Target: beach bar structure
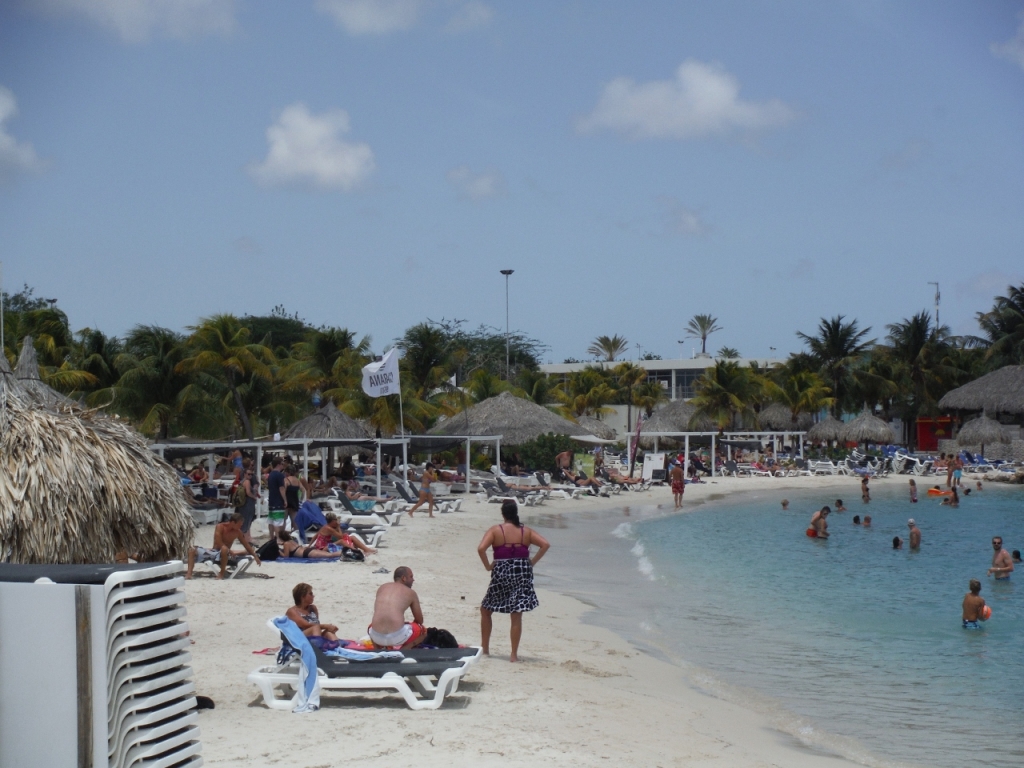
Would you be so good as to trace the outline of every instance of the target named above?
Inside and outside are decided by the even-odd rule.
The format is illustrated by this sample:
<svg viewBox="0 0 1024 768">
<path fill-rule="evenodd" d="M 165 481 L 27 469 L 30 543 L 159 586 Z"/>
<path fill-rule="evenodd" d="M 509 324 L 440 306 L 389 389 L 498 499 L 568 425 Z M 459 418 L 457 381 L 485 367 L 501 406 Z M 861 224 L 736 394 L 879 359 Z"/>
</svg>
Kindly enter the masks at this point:
<svg viewBox="0 0 1024 768">
<path fill-rule="evenodd" d="M 715 476 L 715 458 L 716 440 L 727 448 L 727 457 L 731 459 L 731 449 L 738 444 L 772 442 L 774 453 L 778 453 L 780 437 L 783 445 L 792 437 L 797 438 L 798 456 L 803 459 L 803 442 L 806 432 L 784 431 L 745 431 L 720 433 L 716 431 L 693 432 L 689 431 L 671 431 L 645 432 L 641 431 L 641 440 L 654 439 L 654 452 L 658 451 L 659 438 L 683 443 L 685 461 L 684 472 L 688 472 L 691 440 L 703 442 L 710 439 L 711 476 Z M 630 434 L 626 437 L 627 455 L 632 455 L 634 435 Z"/>
</svg>

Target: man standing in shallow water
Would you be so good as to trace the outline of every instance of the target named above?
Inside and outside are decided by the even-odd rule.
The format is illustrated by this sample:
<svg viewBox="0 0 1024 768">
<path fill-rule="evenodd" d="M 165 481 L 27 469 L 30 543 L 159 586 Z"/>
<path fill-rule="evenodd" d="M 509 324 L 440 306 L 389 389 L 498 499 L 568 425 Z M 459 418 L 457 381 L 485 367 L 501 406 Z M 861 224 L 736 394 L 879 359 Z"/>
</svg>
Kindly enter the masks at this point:
<svg viewBox="0 0 1024 768">
<path fill-rule="evenodd" d="M 1002 547 L 1003 543 L 1002 537 L 995 537 L 991 540 L 994 552 L 992 563 L 992 567 L 987 571 L 988 575 L 992 575 L 997 580 L 1006 580 L 1010 578 L 1010 574 L 1015 570 L 1009 553 Z"/>
<path fill-rule="evenodd" d="M 908 520 L 909 536 L 909 548 L 912 550 L 917 550 L 920 548 L 921 540 L 921 531 L 916 525 L 915 521 L 912 518 Z"/>
</svg>

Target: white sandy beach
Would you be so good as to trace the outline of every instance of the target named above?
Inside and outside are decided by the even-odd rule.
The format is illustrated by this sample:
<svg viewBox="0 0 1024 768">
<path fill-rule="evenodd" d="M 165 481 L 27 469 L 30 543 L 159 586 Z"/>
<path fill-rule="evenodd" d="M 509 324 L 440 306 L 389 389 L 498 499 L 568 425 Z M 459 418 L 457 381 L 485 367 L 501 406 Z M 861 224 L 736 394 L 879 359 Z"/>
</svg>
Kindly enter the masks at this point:
<svg viewBox="0 0 1024 768">
<path fill-rule="evenodd" d="M 372 573 L 378 567 L 412 566 L 428 626 L 446 627 L 464 644 L 479 644 L 478 610 L 489 576 L 480 563 L 475 549 L 486 527 L 500 521 L 499 507 L 469 498 L 459 512 L 429 519 L 419 513 L 388 533 L 386 546 L 364 563 L 304 565 L 268 563 L 249 572 L 273 575 L 273 579 L 246 577 L 223 583 L 201 573 L 186 586 L 197 692 L 215 699 L 216 709 L 201 714 L 204 760 L 211 766 L 246 765 L 330 766 L 343 764 L 448 766 L 475 765 L 549 765 L 752 766 L 851 766 L 846 760 L 812 750 L 772 727 L 768 717 L 690 687 L 683 669 L 641 652 L 610 631 L 580 621 L 590 607 L 569 597 L 538 589 L 541 607 L 525 616 L 520 665 L 508 663 L 508 618 L 496 615 L 491 657 L 478 664 L 440 710 L 414 712 L 397 695 L 324 693 L 320 712 L 302 715 L 265 709 L 256 689 L 245 681 L 248 672 L 273 660 L 252 651 L 279 644 L 265 622 L 290 606 L 290 590 L 299 580 L 312 583 L 322 619 L 340 625 L 342 637 L 361 637 L 371 616 L 375 587 L 392 576 Z M 857 495 L 856 478 L 716 478 L 713 483 L 687 487 L 685 509 L 714 512 L 696 501 L 741 491 L 773 489 L 782 496 L 797 489 L 820 488 L 825 501 L 838 494 Z M 661 504 L 671 512 L 670 489 L 660 488 L 606 499 L 548 501 L 541 510 L 567 514 L 631 504 Z M 214 526 L 197 530 L 197 543 L 210 544 Z M 562 554 L 554 545 L 537 571 Z"/>
</svg>

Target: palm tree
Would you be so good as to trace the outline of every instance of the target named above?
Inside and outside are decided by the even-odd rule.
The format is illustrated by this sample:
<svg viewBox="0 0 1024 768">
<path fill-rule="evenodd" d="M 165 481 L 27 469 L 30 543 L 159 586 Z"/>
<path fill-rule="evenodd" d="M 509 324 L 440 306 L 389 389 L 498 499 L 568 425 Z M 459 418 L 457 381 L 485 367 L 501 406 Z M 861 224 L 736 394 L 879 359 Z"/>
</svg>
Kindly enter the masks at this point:
<svg viewBox="0 0 1024 768">
<path fill-rule="evenodd" d="M 350 398 L 354 390 L 359 388 L 361 380 L 361 369 L 369 360 L 370 338 L 364 336 L 357 344 L 354 332 L 342 328 L 310 329 L 303 340 L 293 345 L 291 358 L 287 361 L 282 372 L 282 386 L 291 389 L 298 389 L 314 396 L 318 392 L 325 398 L 339 404 Z"/>
<path fill-rule="evenodd" d="M 644 410 L 645 414 L 648 418 L 652 415 L 655 408 L 662 402 L 669 399 L 667 392 L 658 381 L 650 380 L 642 382 L 634 387 L 632 400 L 634 405 Z"/>
<path fill-rule="evenodd" d="M 273 376 L 271 365 L 276 361 L 270 349 L 261 344 L 251 343 L 250 332 L 235 316 L 224 314 L 203 319 L 199 325 L 190 327 L 192 333 L 187 342 L 187 355 L 175 367 L 175 371 L 181 373 L 205 373 L 222 383 L 229 391 L 235 405 L 236 413 L 248 438 L 253 439 L 253 429 L 240 389 L 249 375 L 268 380 Z"/>
<path fill-rule="evenodd" d="M 696 395 L 691 402 L 696 408 L 696 414 L 712 419 L 718 427 L 720 433 L 736 421 L 738 417 L 754 415 L 752 403 L 760 386 L 752 380 L 751 371 L 732 361 L 718 360 L 713 368 L 708 368 L 695 384 Z"/>
<path fill-rule="evenodd" d="M 631 410 L 634 403 L 634 389 L 647 379 L 647 370 L 630 362 L 623 362 L 614 368 L 612 372 L 616 380 L 620 392 L 624 401 L 627 405 L 627 432 L 632 430 L 631 419 Z"/>
<path fill-rule="evenodd" d="M 849 393 L 853 385 L 852 371 L 874 343 L 874 340 L 865 341 L 864 337 L 870 332 L 870 327 L 859 331 L 856 320 L 844 323 L 844 316 L 840 315 L 828 320 L 822 318 L 819 324 L 817 335 L 812 337 L 801 332 L 796 333 L 809 347 L 810 356 L 816 365 L 821 376 L 829 385 L 834 398 L 833 413 L 838 418 L 849 403 Z"/>
<path fill-rule="evenodd" d="M 551 400 L 550 394 L 552 387 L 551 380 L 545 373 L 535 370 L 525 368 L 520 371 L 517 381 L 518 387 L 524 391 L 527 398 L 540 405 L 547 405 Z"/>
<path fill-rule="evenodd" d="M 587 352 L 595 357 L 607 362 L 614 362 L 618 356 L 624 354 L 628 347 L 628 340 L 616 334 L 610 337 L 605 335 L 598 336 L 588 348 Z"/>
<path fill-rule="evenodd" d="M 1024 364 L 1024 282 L 1019 286 L 1008 286 L 1007 296 L 996 296 L 993 309 L 986 313 L 976 313 L 977 320 L 987 339 L 980 341 L 988 348 L 987 355 L 999 366 L 1012 364 L 1017 365 Z"/>
<path fill-rule="evenodd" d="M 420 323 L 409 328 L 396 344 L 403 352 L 401 367 L 412 383 L 417 396 L 424 399 L 451 377 L 453 364 L 452 353 L 449 337 L 443 329 L 428 323 Z"/>
<path fill-rule="evenodd" d="M 726 346 L 724 346 L 717 352 L 716 357 L 724 359 L 739 359 L 741 356 L 738 350 L 734 348 Z"/>
<path fill-rule="evenodd" d="M 701 353 L 706 355 L 706 342 L 709 335 L 723 329 L 717 325 L 717 319 L 709 314 L 696 314 L 687 324 L 686 336 L 689 338 L 700 338 L 702 345 Z"/>
<path fill-rule="evenodd" d="M 766 388 L 772 399 L 790 409 L 793 428 L 795 432 L 798 418 L 801 413 L 813 414 L 832 405 L 833 401 L 829 388 L 817 373 L 804 371 L 782 373 L 780 383 L 767 379 Z"/>
</svg>

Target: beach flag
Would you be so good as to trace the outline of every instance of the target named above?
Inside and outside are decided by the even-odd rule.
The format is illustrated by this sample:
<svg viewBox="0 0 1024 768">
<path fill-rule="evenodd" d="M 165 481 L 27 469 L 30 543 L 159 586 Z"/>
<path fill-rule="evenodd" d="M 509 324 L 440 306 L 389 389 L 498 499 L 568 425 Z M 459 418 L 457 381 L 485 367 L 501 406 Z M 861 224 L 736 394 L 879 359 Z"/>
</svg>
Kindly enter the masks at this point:
<svg viewBox="0 0 1024 768">
<path fill-rule="evenodd" d="M 379 361 L 371 363 L 362 368 L 362 389 L 370 397 L 375 398 L 395 394 L 400 394 L 400 384 L 398 364 L 397 349 L 393 348 Z"/>
</svg>

